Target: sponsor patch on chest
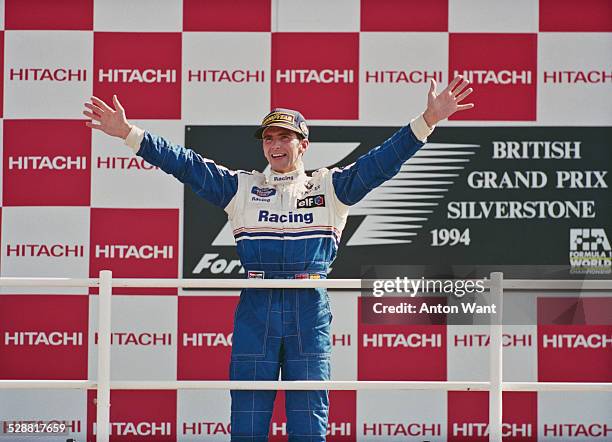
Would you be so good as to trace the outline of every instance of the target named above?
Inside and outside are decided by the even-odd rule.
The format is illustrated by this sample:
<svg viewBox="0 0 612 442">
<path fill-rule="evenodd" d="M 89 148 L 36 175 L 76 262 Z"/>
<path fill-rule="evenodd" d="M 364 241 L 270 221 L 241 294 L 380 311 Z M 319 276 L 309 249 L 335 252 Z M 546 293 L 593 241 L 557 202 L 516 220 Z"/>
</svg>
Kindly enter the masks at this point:
<svg viewBox="0 0 612 442">
<path fill-rule="evenodd" d="M 297 205 L 296 203 L 297 209 L 302 208 L 325 207 L 325 196 L 321 194 L 319 195 L 314 195 L 306 197 L 302 199 L 297 199 Z"/>
<path fill-rule="evenodd" d="M 253 186 L 251 190 L 251 202 L 259 202 L 270 203 L 272 198 L 276 195 L 276 189 L 272 188 L 264 188 Z"/>
<path fill-rule="evenodd" d="M 314 217 L 312 212 L 302 213 L 295 213 L 291 212 L 285 213 L 280 214 L 272 213 L 266 210 L 260 210 L 258 216 L 258 222 L 279 223 L 297 223 L 312 224 Z"/>
<path fill-rule="evenodd" d="M 276 189 L 272 188 L 262 188 L 255 186 L 253 186 L 251 190 L 252 194 L 262 198 L 268 198 L 276 194 Z"/>
<path fill-rule="evenodd" d="M 308 195 L 314 192 L 319 191 L 320 191 L 321 185 L 322 184 L 318 184 L 316 185 L 311 182 L 306 182 L 304 186 L 305 188 L 305 190 L 304 195 Z"/>
</svg>

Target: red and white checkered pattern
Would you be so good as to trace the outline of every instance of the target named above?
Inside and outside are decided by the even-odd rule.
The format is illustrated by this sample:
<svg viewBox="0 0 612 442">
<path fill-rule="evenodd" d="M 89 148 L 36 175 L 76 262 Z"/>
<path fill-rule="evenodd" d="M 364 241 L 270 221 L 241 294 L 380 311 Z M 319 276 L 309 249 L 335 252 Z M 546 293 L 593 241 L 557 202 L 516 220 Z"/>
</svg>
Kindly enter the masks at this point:
<svg viewBox="0 0 612 442">
<path fill-rule="evenodd" d="M 612 3 L 608 0 L 339 0 L 235 0 L 229 3 L 212 0 L 5 0 L 0 2 L 0 51 L 1 225 L 1 276 L 95 277 L 100 269 L 111 268 L 118 277 L 178 277 L 181 263 L 183 186 L 132 155 L 121 142 L 85 128 L 81 104 L 94 94 L 108 101 L 114 92 L 120 97 L 132 122 L 181 144 L 185 126 L 191 124 L 255 124 L 273 106 L 296 107 L 317 124 L 400 125 L 423 110 L 430 77 L 445 85 L 456 72 L 472 77 L 476 109 L 442 124 L 457 126 L 540 125 L 610 126 L 612 119 Z M 175 290 L 117 290 L 113 310 L 112 378 L 122 380 L 227 379 L 235 293 L 184 297 Z M 357 293 L 333 294 L 333 379 L 480 380 L 488 377 L 487 331 L 475 326 L 385 326 L 360 323 Z M 3 289 L 0 299 L 0 379 L 96 379 L 97 296 L 84 290 L 29 290 Z M 487 394 L 448 392 L 336 392 L 331 395 L 330 439 L 335 440 L 486 440 Z M 228 440 L 229 394 L 216 391 L 113 391 L 111 412 L 113 440 Z M 612 398 L 609 394 L 505 393 L 505 440 L 612 440 Z M 554 325 L 506 327 L 504 379 L 515 381 L 612 381 L 611 343 L 581 351 L 554 345 Z M 65 419 L 77 440 L 93 437 L 94 392 L 0 390 L 0 421 Z M 433 348 L 392 346 L 372 347 L 375 335 L 419 335 Z M 611 326 L 576 326 L 575 335 L 611 337 Z M 272 427 L 273 440 L 287 440 L 279 402 Z M 529 308 L 542 312 L 551 305 L 543 300 Z M 579 431 L 568 423 L 584 426 L 586 434 Z"/>
</svg>

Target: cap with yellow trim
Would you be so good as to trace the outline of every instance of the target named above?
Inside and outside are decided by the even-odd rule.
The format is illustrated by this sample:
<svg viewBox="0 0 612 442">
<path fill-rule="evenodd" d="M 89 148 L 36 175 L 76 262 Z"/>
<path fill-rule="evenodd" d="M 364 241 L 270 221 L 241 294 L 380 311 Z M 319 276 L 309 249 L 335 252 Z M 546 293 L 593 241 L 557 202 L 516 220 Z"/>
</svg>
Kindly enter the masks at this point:
<svg viewBox="0 0 612 442">
<path fill-rule="evenodd" d="M 309 131 L 306 122 L 301 113 L 295 110 L 280 108 L 275 108 L 267 115 L 263 119 L 260 127 L 256 131 L 254 135 L 256 139 L 262 139 L 263 131 L 267 128 L 272 126 L 284 128 L 291 130 L 308 139 Z"/>
</svg>

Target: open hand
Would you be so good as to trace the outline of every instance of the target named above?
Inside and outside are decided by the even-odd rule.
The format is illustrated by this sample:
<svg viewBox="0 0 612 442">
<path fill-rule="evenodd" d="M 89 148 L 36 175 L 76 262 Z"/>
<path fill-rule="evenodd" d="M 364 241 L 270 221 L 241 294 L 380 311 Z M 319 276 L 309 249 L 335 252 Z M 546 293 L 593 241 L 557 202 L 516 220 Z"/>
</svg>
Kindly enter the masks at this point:
<svg viewBox="0 0 612 442">
<path fill-rule="evenodd" d="M 91 103 L 85 103 L 84 105 L 88 110 L 83 111 L 83 114 L 92 120 L 86 123 L 86 126 L 95 129 L 100 130 L 109 135 L 125 139 L 129 133 L 132 127 L 126 119 L 125 112 L 116 95 L 113 95 L 113 104 L 115 109 L 113 109 L 102 100 L 94 96 L 91 97 Z"/>
<path fill-rule="evenodd" d="M 459 75 L 439 94 L 436 93 L 436 82 L 432 78 L 430 82 L 430 87 L 428 95 L 428 103 L 427 108 L 423 115 L 427 124 L 432 127 L 440 121 L 449 117 L 458 111 L 474 108 L 474 103 L 464 104 L 459 103 L 474 91 L 472 88 L 465 89 L 470 83 Z"/>
</svg>

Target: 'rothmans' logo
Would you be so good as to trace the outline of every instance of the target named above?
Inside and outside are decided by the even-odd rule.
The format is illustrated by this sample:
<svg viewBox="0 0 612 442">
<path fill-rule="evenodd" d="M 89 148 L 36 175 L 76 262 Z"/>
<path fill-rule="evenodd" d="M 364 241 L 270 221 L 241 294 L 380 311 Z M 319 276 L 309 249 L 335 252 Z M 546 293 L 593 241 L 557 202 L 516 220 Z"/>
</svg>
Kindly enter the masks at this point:
<svg viewBox="0 0 612 442">
<path fill-rule="evenodd" d="M 270 115 L 262 121 L 262 126 L 264 126 L 273 122 L 281 121 L 283 122 L 287 122 L 291 124 L 295 124 L 294 123 L 295 116 L 291 114 L 277 112 Z"/>
<path fill-rule="evenodd" d="M 252 186 L 251 193 L 259 197 L 267 198 L 272 196 L 276 194 L 276 189 L 270 188 L 260 188 L 256 186 Z"/>
</svg>

